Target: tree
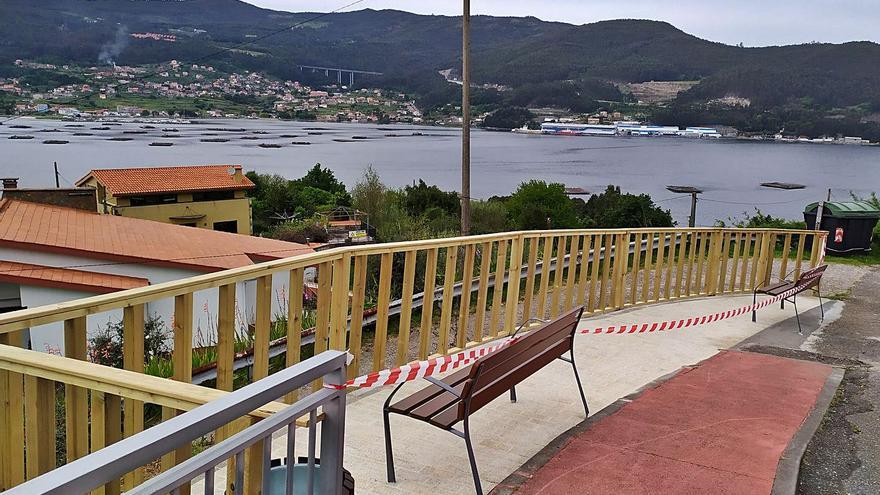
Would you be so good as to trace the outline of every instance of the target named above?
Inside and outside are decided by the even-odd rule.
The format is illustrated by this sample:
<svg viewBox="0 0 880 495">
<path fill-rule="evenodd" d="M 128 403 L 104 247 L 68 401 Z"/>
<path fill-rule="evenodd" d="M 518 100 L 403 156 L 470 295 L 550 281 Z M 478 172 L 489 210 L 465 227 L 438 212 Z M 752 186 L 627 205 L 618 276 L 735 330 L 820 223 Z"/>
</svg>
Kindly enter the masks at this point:
<svg viewBox="0 0 880 495">
<path fill-rule="evenodd" d="M 577 200 L 579 213 L 586 224 L 590 227 L 611 228 L 670 227 L 674 225 L 670 211 L 662 209 L 654 203 L 650 196 L 646 194 L 635 195 L 631 194 L 622 194 L 619 187 L 609 185 L 603 193 L 591 196 L 588 201 Z"/>
<path fill-rule="evenodd" d="M 546 183 L 545 181 L 533 180 L 521 184 L 507 202 L 508 216 L 513 227 L 517 229 L 528 230 L 575 228 L 582 226 L 570 199 L 565 193 L 565 187 L 559 183 Z"/>
<path fill-rule="evenodd" d="M 535 118 L 535 114 L 525 108 L 513 106 L 515 107 L 502 107 L 488 115 L 484 120 L 484 126 L 489 128 L 508 129 L 513 129 L 522 127 L 528 123 L 532 122 Z"/>
<path fill-rule="evenodd" d="M 432 208 L 438 208 L 451 215 L 460 215 L 460 203 L 458 193 L 443 191 L 435 185 L 428 186 L 421 178 L 418 183 L 404 188 L 404 203 L 407 211 L 410 215 L 417 216 L 421 215 Z"/>
</svg>

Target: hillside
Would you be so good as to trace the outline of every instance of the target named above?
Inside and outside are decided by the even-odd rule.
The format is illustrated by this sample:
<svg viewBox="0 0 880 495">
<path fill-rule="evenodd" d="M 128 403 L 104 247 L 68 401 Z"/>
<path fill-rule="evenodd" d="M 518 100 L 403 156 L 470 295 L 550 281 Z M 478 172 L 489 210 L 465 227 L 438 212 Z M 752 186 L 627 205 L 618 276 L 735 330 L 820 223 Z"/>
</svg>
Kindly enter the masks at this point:
<svg viewBox="0 0 880 495">
<path fill-rule="evenodd" d="M 514 88 L 501 96 L 477 91 L 477 105 L 557 106 L 585 112 L 598 100 L 625 100 L 614 84 L 653 81 L 700 81 L 655 115 L 659 120 L 688 116 L 694 120 L 741 124 L 769 111 L 777 113 L 778 128 L 794 116 L 800 121 L 821 119 L 830 115 L 860 125 L 880 109 L 880 45 L 864 42 L 749 48 L 731 46 L 700 39 L 661 21 L 613 20 L 578 26 L 526 18 L 475 16 L 473 22 L 474 80 L 479 83 L 498 83 Z M 19 58 L 58 63 L 97 64 L 101 63 L 142 64 L 176 59 L 184 61 L 202 60 L 220 49 L 229 49 L 208 59 L 219 67 L 264 71 L 279 77 L 323 81 L 324 76 L 298 72 L 296 64 L 335 66 L 382 72 L 386 76 L 363 79 L 361 84 L 398 88 L 418 95 L 422 106 L 431 107 L 455 101 L 458 88 L 445 82 L 436 71 L 460 66 L 460 17 L 418 15 L 394 10 L 366 10 L 328 15 L 288 30 L 283 29 L 316 16 L 311 13 L 289 13 L 262 9 L 237 0 L 43 0 L 4 0 L 0 6 L 0 68 Z M 131 38 L 130 34 L 146 32 L 175 35 L 175 42 Z M 727 100 L 748 103 L 748 108 L 725 106 Z"/>
</svg>

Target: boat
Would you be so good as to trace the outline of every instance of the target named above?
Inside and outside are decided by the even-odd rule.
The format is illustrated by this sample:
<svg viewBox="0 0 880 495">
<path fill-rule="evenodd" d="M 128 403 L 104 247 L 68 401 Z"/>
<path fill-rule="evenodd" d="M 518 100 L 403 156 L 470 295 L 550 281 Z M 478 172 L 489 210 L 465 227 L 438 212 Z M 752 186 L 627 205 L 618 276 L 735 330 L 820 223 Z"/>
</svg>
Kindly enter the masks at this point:
<svg viewBox="0 0 880 495">
<path fill-rule="evenodd" d="M 85 132 L 76 132 L 71 135 L 76 136 L 91 136 L 95 135 L 93 133 Z"/>
<path fill-rule="evenodd" d="M 133 134 L 131 135 L 138 134 L 147 134 L 147 131 L 143 130 L 126 130 L 122 132 L 124 133 L 122 134 Z"/>
<path fill-rule="evenodd" d="M 17 140 L 24 140 L 33 139 L 34 137 L 35 136 L 27 135 L 13 135 L 8 138 L 8 139 Z"/>
<path fill-rule="evenodd" d="M 15 124 L 17 125 L 10 125 L 9 128 L 16 129 L 30 129 L 31 127 L 31 126 L 19 124 Z"/>
<path fill-rule="evenodd" d="M 105 126 L 101 126 L 99 127 L 95 127 L 91 128 L 91 130 L 102 131 L 110 130 L 110 128 Z"/>
<path fill-rule="evenodd" d="M 324 133 L 320 132 L 316 132 L 312 131 L 313 132 L 308 132 L 309 135 L 321 135 Z"/>
<path fill-rule="evenodd" d="M 285 139 L 293 139 L 299 137 L 298 135 L 292 134 L 284 134 L 279 136 L 279 137 Z"/>
<path fill-rule="evenodd" d="M 148 145 L 150 146 L 159 147 L 168 147 L 173 146 L 174 143 L 168 142 L 152 142 Z"/>
<path fill-rule="evenodd" d="M 294 141 L 290 144 L 297 145 L 311 145 L 311 143 L 306 141 Z"/>
<path fill-rule="evenodd" d="M 67 144 L 70 142 L 66 140 L 46 140 L 41 144 L 54 145 L 62 145 Z"/>
<path fill-rule="evenodd" d="M 274 149 L 275 148 L 279 148 L 283 147 L 279 144 L 269 143 L 260 143 L 258 146 L 262 148 L 270 148 Z"/>
<path fill-rule="evenodd" d="M 269 134 L 269 132 L 260 130 L 256 130 L 251 132 L 254 134 L 258 134 L 263 135 Z"/>
<path fill-rule="evenodd" d="M 261 139 L 260 137 L 256 136 L 244 136 L 239 139 L 244 140 L 257 140 Z"/>
<path fill-rule="evenodd" d="M 220 138 L 204 138 L 199 140 L 202 142 L 211 143 L 219 143 L 228 142 L 229 140 L 230 139 Z"/>
<path fill-rule="evenodd" d="M 179 132 L 179 130 L 174 128 L 163 128 L 162 131 L 165 132 Z"/>
<path fill-rule="evenodd" d="M 132 141 L 133 139 L 134 138 L 126 137 L 112 137 L 107 140 L 112 141 L 119 141 L 117 142 L 126 141 Z"/>
</svg>

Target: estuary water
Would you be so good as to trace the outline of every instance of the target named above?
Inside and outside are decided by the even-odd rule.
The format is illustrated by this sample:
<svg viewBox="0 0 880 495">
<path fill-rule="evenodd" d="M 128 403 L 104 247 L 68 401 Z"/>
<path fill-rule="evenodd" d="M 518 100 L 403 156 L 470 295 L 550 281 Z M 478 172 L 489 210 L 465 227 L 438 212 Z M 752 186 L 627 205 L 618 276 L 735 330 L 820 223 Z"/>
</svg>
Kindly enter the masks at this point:
<svg viewBox="0 0 880 495">
<path fill-rule="evenodd" d="M 662 207 L 670 209 L 677 223 L 686 225 L 691 198 L 666 191 L 666 185 L 692 185 L 704 190 L 697 208 L 697 224 L 708 225 L 760 208 L 762 212 L 798 220 L 805 204 L 822 199 L 830 187 L 834 199 L 849 200 L 851 192 L 863 196 L 880 191 L 880 147 L 807 144 L 794 144 L 678 138 L 537 136 L 475 130 L 472 134 L 472 195 L 477 198 L 510 194 L 523 180 L 540 179 L 597 192 L 614 183 L 626 192 L 650 194 Z M 460 134 L 459 129 L 402 125 L 336 124 L 253 120 L 212 120 L 189 124 L 140 123 L 79 123 L 19 118 L 0 126 L 0 177 L 20 177 L 20 187 L 54 187 L 53 162 L 58 162 L 62 186 L 68 186 L 94 168 L 210 164 L 239 164 L 250 170 L 298 178 L 317 162 L 331 169 L 350 188 L 371 165 L 388 186 L 403 186 L 420 179 L 448 190 L 460 189 Z M 792 182 L 807 186 L 800 190 L 767 189 L 758 184 L 771 181 Z M 44 144 L 49 140 L 69 142 L 65 144 Z M 169 146 L 149 146 L 153 143 L 173 143 Z"/>
</svg>

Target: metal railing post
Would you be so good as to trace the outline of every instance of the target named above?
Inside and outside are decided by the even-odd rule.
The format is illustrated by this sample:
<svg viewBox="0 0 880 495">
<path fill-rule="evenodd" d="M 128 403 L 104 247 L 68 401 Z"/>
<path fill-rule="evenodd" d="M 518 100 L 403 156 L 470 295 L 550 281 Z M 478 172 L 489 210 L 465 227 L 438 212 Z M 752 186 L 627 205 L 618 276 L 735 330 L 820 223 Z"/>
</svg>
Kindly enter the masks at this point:
<svg viewBox="0 0 880 495">
<path fill-rule="evenodd" d="M 339 394 L 339 396 L 323 406 L 324 418 L 322 422 L 320 454 L 321 458 L 319 474 L 319 485 L 324 493 L 341 493 L 343 478 L 343 464 L 346 394 Z M 324 376 L 324 384 L 343 384 L 347 379 L 345 363 L 341 367 Z M 331 486 L 336 487 L 335 491 L 327 490 Z"/>
</svg>

